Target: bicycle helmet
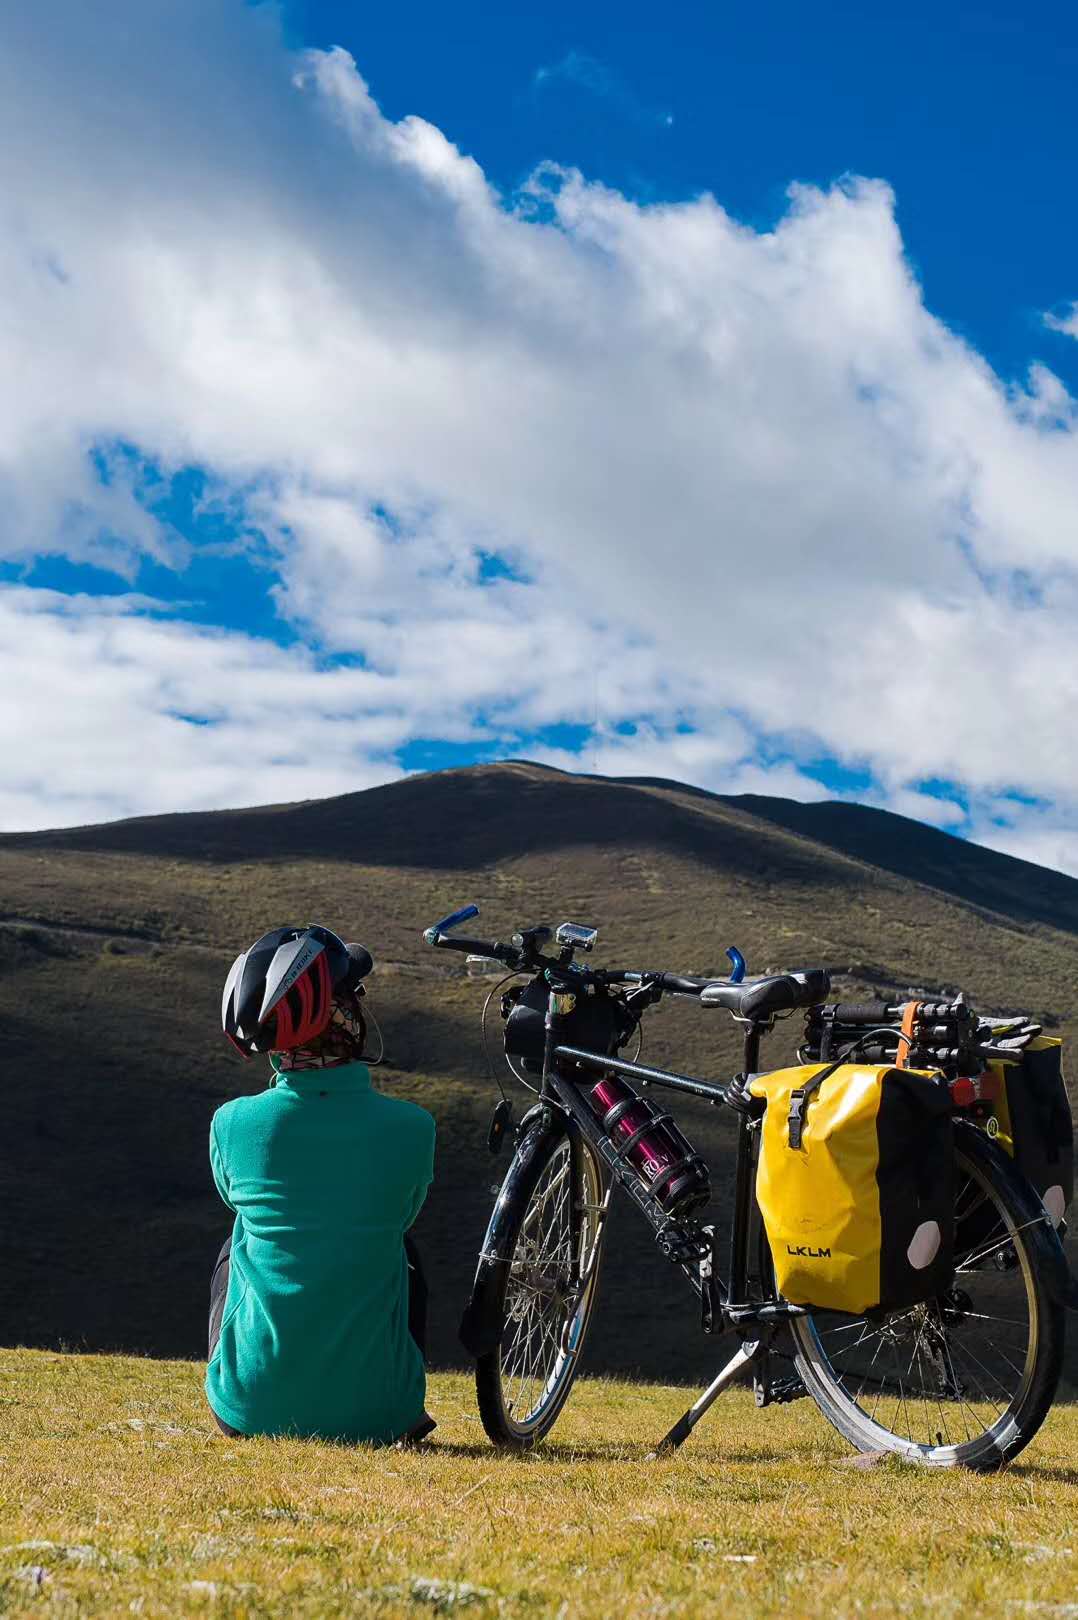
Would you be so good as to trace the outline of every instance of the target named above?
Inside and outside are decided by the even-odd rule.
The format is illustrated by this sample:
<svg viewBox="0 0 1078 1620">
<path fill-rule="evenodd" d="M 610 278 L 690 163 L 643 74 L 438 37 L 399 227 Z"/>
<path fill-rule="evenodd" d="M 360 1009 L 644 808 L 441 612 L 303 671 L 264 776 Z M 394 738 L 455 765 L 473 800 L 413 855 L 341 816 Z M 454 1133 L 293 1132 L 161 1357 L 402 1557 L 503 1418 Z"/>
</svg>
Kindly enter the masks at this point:
<svg viewBox="0 0 1078 1620">
<path fill-rule="evenodd" d="M 308 1045 L 329 1026 L 339 996 L 363 994 L 361 983 L 373 966 L 372 956 L 362 945 L 347 944 L 325 927 L 313 925 L 303 928 L 278 928 L 265 934 L 236 958 L 226 980 L 222 1000 L 222 1027 L 231 1044 L 246 1057 L 270 1051 L 289 1051 Z"/>
</svg>

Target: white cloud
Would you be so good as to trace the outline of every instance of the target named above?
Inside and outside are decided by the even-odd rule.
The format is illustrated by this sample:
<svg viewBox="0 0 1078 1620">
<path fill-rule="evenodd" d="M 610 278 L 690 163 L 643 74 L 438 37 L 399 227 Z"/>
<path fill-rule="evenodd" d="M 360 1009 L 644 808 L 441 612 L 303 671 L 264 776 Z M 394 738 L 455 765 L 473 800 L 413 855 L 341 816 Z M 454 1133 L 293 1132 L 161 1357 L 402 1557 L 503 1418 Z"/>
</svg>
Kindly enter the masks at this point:
<svg viewBox="0 0 1078 1620">
<path fill-rule="evenodd" d="M 586 770 L 603 776 L 655 778 L 692 784 L 717 793 L 778 795 L 805 801 L 824 799 L 829 796 L 820 783 L 787 762 L 761 762 L 753 758 L 754 740 L 744 728 L 728 716 L 716 715 L 705 731 L 694 733 L 665 733 L 645 724 L 629 732 L 606 732 L 599 730 L 582 754 L 555 748 L 532 749 L 530 757 L 564 770 Z"/>
<path fill-rule="evenodd" d="M 131 602 L 11 588 L 0 591 L 0 656 L 7 671 L 19 670 L 20 692 L 10 695 L 4 714 L 5 767 L 0 785 L 0 825 L 23 828 L 102 821 L 137 809 L 147 813 L 289 801 L 354 790 L 400 774 L 388 750 L 400 740 L 399 722 L 383 712 L 379 687 L 363 669 L 319 670 L 310 656 L 232 633 L 210 631 L 133 612 Z"/>
<path fill-rule="evenodd" d="M 203 464 L 265 535 L 279 571 L 278 604 L 320 649 L 362 653 L 354 684 L 309 662 L 303 680 L 315 708 L 357 691 L 357 729 L 324 730 L 333 782 L 390 771 L 393 747 L 419 735 L 504 737 L 561 721 L 639 724 L 635 753 L 724 784 L 782 751 L 804 760 L 829 753 L 874 773 L 881 794 L 939 819 L 915 784 L 937 777 L 984 796 L 1016 786 L 1065 808 L 1078 805 L 1078 754 L 1070 744 L 1078 687 L 1078 434 L 1073 400 L 1043 365 L 1013 388 L 927 311 L 905 258 L 887 185 L 854 179 L 825 192 L 799 186 L 772 231 L 743 227 L 710 196 L 646 208 L 573 172 L 545 166 L 509 205 L 443 134 L 418 117 L 386 121 L 346 52 L 285 53 L 269 11 L 222 0 L 90 8 L 45 0 L 10 17 L 0 69 L 0 343 L 0 551 L 14 558 L 54 549 L 128 570 L 146 553 L 182 566 L 185 552 L 120 478 L 101 488 L 86 455 L 93 444 L 129 441 L 166 467 Z M 189 728 L 175 758 L 208 763 L 198 802 L 257 797 L 280 779 L 277 765 L 225 768 L 224 727 L 262 724 L 244 705 L 249 659 L 259 694 L 299 656 L 223 636 L 199 689 L 222 709 L 217 726 Z M 140 630 L 147 682 L 124 700 L 129 749 L 175 734 L 156 706 L 179 649 L 205 651 L 206 637 L 157 622 Z M 167 804 L 184 771 L 124 773 L 115 759 L 114 811 Z M 40 751 L 38 819 L 68 819 L 69 764 Z M 480 556 L 509 555 L 521 578 L 485 581 Z M 79 649 L 107 670 L 119 624 Z"/>
<path fill-rule="evenodd" d="M 1078 816 L 1073 807 L 1040 803 L 1028 803 L 1013 799 L 986 800 L 975 808 L 972 824 L 972 835 L 976 842 L 1033 863 L 1065 872 L 1078 878 Z"/>
<path fill-rule="evenodd" d="M 964 827 L 968 819 L 968 813 L 962 805 L 941 795 L 905 788 L 899 788 L 882 800 L 881 806 L 895 813 L 947 830 L 958 830 Z M 872 795 L 865 795 L 869 802 L 873 802 Z"/>
<path fill-rule="evenodd" d="M 1066 335 L 1078 338 L 1078 301 L 1071 304 L 1068 314 L 1059 316 L 1047 311 L 1043 317 L 1045 325 L 1050 329 Z"/>
</svg>

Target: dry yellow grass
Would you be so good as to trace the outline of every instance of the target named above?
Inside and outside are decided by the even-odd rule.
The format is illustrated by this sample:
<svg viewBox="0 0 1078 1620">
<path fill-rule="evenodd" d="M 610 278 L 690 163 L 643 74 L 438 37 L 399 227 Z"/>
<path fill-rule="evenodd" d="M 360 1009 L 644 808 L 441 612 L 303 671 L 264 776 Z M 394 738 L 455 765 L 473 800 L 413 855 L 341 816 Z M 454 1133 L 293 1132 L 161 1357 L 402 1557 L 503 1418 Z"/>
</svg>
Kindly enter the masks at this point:
<svg viewBox="0 0 1078 1620">
<path fill-rule="evenodd" d="M 502 1615 L 594 1620 L 608 1616 L 828 1616 L 1078 1616 L 1078 1409 L 1060 1406 L 1026 1455 L 999 1477 L 923 1472 L 890 1462 L 863 1471 L 807 1400 L 758 1414 L 745 1390 L 727 1395 L 678 1457 L 648 1463 L 646 1451 L 686 1402 L 681 1389 L 582 1380 L 551 1442 L 523 1460 L 493 1453 L 479 1429 L 470 1379 L 456 1373 L 432 1377 L 431 1404 L 441 1421 L 436 1444 L 419 1452 L 341 1448 L 307 1441 L 227 1441 L 207 1421 L 197 1364 L 0 1350 L 0 1614 L 7 1616 L 346 1616 Z"/>
</svg>

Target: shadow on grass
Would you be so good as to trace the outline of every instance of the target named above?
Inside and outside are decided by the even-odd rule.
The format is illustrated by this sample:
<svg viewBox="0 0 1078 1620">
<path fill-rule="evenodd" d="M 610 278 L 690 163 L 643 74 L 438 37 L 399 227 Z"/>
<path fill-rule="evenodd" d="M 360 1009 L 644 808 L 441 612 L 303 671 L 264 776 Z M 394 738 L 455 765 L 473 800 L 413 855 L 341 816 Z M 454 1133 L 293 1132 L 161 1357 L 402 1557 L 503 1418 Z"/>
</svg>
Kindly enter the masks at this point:
<svg viewBox="0 0 1078 1620">
<path fill-rule="evenodd" d="M 1078 1486 L 1078 1468 L 1062 1466 L 1057 1467 L 1041 1464 L 1028 1464 L 1016 1463 L 1003 1470 L 1008 1476 L 1042 1482 L 1054 1485 Z"/>
</svg>

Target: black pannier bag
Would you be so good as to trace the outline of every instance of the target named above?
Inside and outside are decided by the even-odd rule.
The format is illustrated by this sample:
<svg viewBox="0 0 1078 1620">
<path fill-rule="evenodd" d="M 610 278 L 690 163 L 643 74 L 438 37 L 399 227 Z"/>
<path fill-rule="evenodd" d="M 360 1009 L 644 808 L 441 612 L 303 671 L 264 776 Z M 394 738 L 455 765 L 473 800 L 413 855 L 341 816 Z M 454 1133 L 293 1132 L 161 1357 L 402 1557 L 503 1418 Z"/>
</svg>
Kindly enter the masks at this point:
<svg viewBox="0 0 1078 1620">
<path fill-rule="evenodd" d="M 954 1236 L 954 1144 L 952 1103 L 946 1082 L 938 1075 L 887 1066 L 848 1063 L 800 1066 L 754 1077 L 751 1092 L 766 1101 L 757 1174 L 757 1194 L 780 1292 L 791 1303 L 855 1315 L 909 1308 L 946 1291 L 952 1283 Z"/>
<path fill-rule="evenodd" d="M 610 1056 L 614 1056 L 636 1028 L 636 1022 L 619 1001 L 595 988 L 582 986 L 573 1009 L 563 1021 L 559 1033 L 559 1043 Z M 549 988 L 540 980 L 533 980 L 526 985 L 510 989 L 503 998 L 502 1009 L 506 1022 L 504 1045 L 507 1056 L 518 1060 L 526 1071 L 541 1073 L 545 1043 L 545 1020 Z M 586 988 L 593 989 L 593 994 L 584 993 Z"/>
<path fill-rule="evenodd" d="M 997 1093 L 993 1100 L 996 1137 L 1039 1194 L 1055 1226 L 1059 1226 L 1074 1195 L 1074 1138 L 1071 1112 L 1062 1070 L 1061 1054 L 1062 1042 L 1057 1038 L 1038 1036 L 1015 1055 L 1015 1061 L 991 1062 L 988 1070 L 997 1080 Z"/>
</svg>

